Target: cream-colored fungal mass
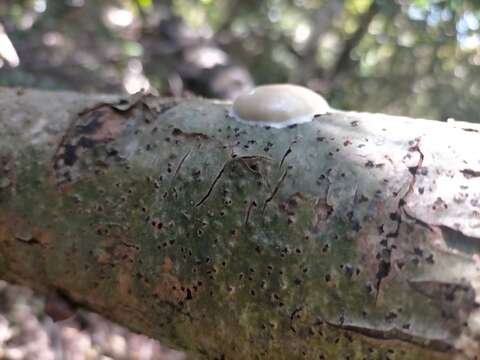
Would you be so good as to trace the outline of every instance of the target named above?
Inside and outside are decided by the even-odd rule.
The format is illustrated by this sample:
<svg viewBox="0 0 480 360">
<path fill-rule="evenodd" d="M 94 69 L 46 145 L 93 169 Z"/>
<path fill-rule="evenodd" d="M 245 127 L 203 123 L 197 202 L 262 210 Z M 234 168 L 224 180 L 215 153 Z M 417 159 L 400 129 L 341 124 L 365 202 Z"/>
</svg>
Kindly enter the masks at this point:
<svg viewBox="0 0 480 360">
<path fill-rule="evenodd" d="M 307 88 L 300 86 L 288 84 L 275 84 L 260 86 L 255 88 L 249 92 L 241 95 L 234 101 L 232 114 L 237 120 L 249 123 L 254 125 L 269 126 L 275 128 L 283 128 L 291 125 L 304 123 L 312 121 L 315 115 L 325 114 L 331 110 L 328 104 L 324 98 L 318 94 Z"/>
</svg>

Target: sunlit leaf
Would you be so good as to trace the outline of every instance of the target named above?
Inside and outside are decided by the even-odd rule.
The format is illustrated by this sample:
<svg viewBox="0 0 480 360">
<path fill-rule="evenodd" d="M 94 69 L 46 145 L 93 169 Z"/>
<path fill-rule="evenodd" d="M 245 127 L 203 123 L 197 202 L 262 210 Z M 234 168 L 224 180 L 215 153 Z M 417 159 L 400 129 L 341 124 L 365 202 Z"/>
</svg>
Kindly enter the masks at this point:
<svg viewBox="0 0 480 360">
<path fill-rule="evenodd" d="M 345 8 L 350 12 L 351 12 L 355 14 L 359 14 L 363 13 L 368 9 L 372 2 L 372 0 L 347 0 L 345 4 Z"/>
<path fill-rule="evenodd" d="M 141 8 L 146 9 L 151 7 L 152 5 L 152 0 L 137 0 L 137 1 Z"/>
<path fill-rule="evenodd" d="M 123 48 L 124 52 L 125 55 L 135 57 L 141 56 L 143 53 L 143 47 L 140 43 L 131 41 L 125 43 Z"/>
</svg>

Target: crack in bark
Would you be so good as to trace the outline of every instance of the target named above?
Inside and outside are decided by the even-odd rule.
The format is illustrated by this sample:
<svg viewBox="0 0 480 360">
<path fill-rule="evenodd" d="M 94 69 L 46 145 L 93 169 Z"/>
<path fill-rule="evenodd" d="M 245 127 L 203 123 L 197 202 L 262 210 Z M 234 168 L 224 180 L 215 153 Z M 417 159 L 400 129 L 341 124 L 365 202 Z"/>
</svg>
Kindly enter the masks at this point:
<svg viewBox="0 0 480 360">
<path fill-rule="evenodd" d="M 325 320 L 324 321 L 326 324 L 334 328 L 349 331 L 371 338 L 379 340 L 396 340 L 409 343 L 435 351 L 444 352 L 448 352 L 453 350 L 453 346 L 445 341 L 440 339 L 427 339 L 404 332 L 396 327 L 393 327 L 389 329 L 383 330 L 350 324 L 338 324 Z"/>
<path fill-rule="evenodd" d="M 416 176 L 418 169 L 423 165 L 424 155 L 420 148 L 421 138 L 415 138 L 415 144 L 408 149 L 413 152 L 413 151 L 418 152 L 420 157 L 416 165 L 408 168 L 408 169 L 412 176 L 412 178 L 408 186 L 407 192 L 399 199 L 397 212 L 391 214 L 391 219 L 397 223 L 395 230 L 387 234 L 386 237 L 387 243 L 385 244 L 385 248 L 378 266 L 378 270 L 376 276 L 376 290 L 375 303 L 377 302 L 382 282 L 389 274 L 391 267 L 391 263 L 390 263 L 392 248 L 388 244 L 388 239 L 398 237 L 402 221 L 402 214 L 408 215 L 404 208 L 406 202 L 406 198 L 413 192 L 413 188 L 416 182 Z"/>
<path fill-rule="evenodd" d="M 195 208 L 201 206 L 208 198 L 212 192 L 216 184 L 224 172 L 228 164 L 232 162 L 240 160 L 243 165 L 251 172 L 257 175 L 262 176 L 259 172 L 253 169 L 248 165 L 248 161 L 254 159 L 259 159 L 270 160 L 270 159 L 262 156 L 254 155 L 248 156 L 242 156 L 226 161 L 222 168 L 210 186 L 208 192 L 196 203 Z"/>
<path fill-rule="evenodd" d="M 180 170 L 180 169 L 186 160 L 189 156 L 191 152 L 191 150 L 189 150 L 182 158 L 177 165 L 176 170 L 175 168 L 174 174 L 170 183 L 170 185 L 168 189 L 165 194 L 164 198 L 167 198 L 171 191 L 173 187 L 174 182 Z"/>
<path fill-rule="evenodd" d="M 433 227 L 429 224 L 424 221 L 421 220 L 412 215 L 404 208 L 402 208 L 403 212 L 408 219 L 414 221 L 415 223 L 416 224 L 421 226 L 427 229 L 432 232 L 434 232 L 435 231 Z"/>
<path fill-rule="evenodd" d="M 181 167 L 190 154 L 191 152 L 191 150 L 189 150 L 182 158 L 178 164 L 175 170 L 174 175 L 172 181 L 176 178 Z"/>
<path fill-rule="evenodd" d="M 290 315 L 290 330 L 295 333 L 297 332 L 294 326 L 294 323 L 297 318 L 297 315 L 300 316 L 299 314 L 302 312 L 303 308 L 301 305 L 300 307 L 296 307 Z"/>
<path fill-rule="evenodd" d="M 172 131 L 172 136 L 178 137 L 182 137 L 188 139 L 192 138 L 195 139 L 209 140 L 211 138 L 210 137 L 202 133 L 197 132 L 193 132 L 191 133 L 185 132 L 178 128 L 174 128 Z"/>
<path fill-rule="evenodd" d="M 227 165 L 230 161 L 227 161 L 223 166 L 219 173 L 217 175 L 212 183 L 209 188 L 206 194 L 200 200 L 195 206 L 196 207 L 198 207 L 202 205 L 208 198 L 212 192 L 216 184 L 224 172 Z"/>
<path fill-rule="evenodd" d="M 471 128 L 462 128 L 463 131 L 470 132 L 479 132 L 479 130 Z"/>
<path fill-rule="evenodd" d="M 289 147 L 284 154 L 282 158 L 280 163 L 279 168 L 283 168 L 282 167 L 286 158 L 292 151 L 291 145 L 295 143 L 295 141 L 291 143 Z"/>
<path fill-rule="evenodd" d="M 295 308 L 293 312 L 292 312 L 290 316 L 290 320 L 295 320 L 295 316 L 303 310 L 303 308 L 302 307 L 298 307 L 296 308 Z"/>
<path fill-rule="evenodd" d="M 245 219 L 244 224 L 246 226 L 248 226 L 248 224 L 250 217 L 252 209 L 257 206 L 256 202 L 254 201 L 255 200 L 251 201 L 246 211 Z"/>
<path fill-rule="evenodd" d="M 265 200 L 262 210 L 262 215 L 265 211 L 266 207 L 270 201 L 272 201 L 275 196 L 279 190 L 280 187 L 286 177 L 288 170 L 285 170 L 277 184 L 276 183 L 275 187 L 269 197 Z"/>
<path fill-rule="evenodd" d="M 462 169 L 464 170 L 460 170 L 460 171 L 466 179 L 468 179 L 480 177 L 480 171 L 476 171 L 472 169 Z"/>
<path fill-rule="evenodd" d="M 262 176 L 262 175 L 259 170 L 254 169 L 250 166 L 248 162 L 251 160 L 260 160 L 271 161 L 273 160 L 269 158 L 264 156 L 258 155 L 252 155 L 250 156 L 242 156 L 235 159 L 236 160 L 240 160 L 245 167 L 253 174 L 257 176 Z"/>
</svg>

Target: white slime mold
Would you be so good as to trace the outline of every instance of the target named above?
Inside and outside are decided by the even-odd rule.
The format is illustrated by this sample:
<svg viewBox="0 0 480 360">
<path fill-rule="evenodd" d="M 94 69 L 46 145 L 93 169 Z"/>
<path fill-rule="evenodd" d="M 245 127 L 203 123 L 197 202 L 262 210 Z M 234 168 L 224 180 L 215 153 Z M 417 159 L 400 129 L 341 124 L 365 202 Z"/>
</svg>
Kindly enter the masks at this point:
<svg viewBox="0 0 480 360">
<path fill-rule="evenodd" d="M 234 100 L 232 112 L 233 117 L 239 121 L 254 125 L 267 126 L 275 128 L 284 128 L 292 125 L 305 123 L 312 121 L 315 115 L 321 115 L 332 111 L 325 99 L 318 94 L 307 88 L 300 86 L 288 84 L 274 84 L 270 85 L 259 86 L 247 93 L 239 96 Z"/>
</svg>

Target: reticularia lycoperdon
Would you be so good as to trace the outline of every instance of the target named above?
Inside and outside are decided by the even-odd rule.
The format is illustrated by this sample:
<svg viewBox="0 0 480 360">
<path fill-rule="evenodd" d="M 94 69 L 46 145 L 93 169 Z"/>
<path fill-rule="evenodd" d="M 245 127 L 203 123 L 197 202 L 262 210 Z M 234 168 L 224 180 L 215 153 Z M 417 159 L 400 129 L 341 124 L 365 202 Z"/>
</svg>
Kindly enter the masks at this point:
<svg viewBox="0 0 480 360">
<path fill-rule="evenodd" d="M 307 88 L 300 86 L 288 84 L 274 84 L 270 85 L 259 86 L 247 93 L 241 95 L 236 98 L 233 104 L 232 114 L 235 119 L 253 125 L 267 126 L 275 128 L 282 128 L 296 124 L 300 124 L 312 121 L 315 115 L 321 115 L 331 111 L 331 109 L 325 99 L 320 95 Z"/>
</svg>

